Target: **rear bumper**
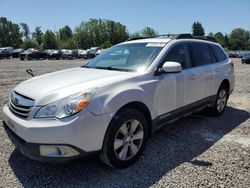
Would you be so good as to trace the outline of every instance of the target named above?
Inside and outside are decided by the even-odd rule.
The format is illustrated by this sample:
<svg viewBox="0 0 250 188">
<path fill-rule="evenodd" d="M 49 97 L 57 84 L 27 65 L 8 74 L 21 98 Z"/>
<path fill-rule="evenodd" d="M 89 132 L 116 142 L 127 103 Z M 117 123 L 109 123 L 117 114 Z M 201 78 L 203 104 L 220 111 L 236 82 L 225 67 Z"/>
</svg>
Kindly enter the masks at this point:
<svg viewBox="0 0 250 188">
<path fill-rule="evenodd" d="M 89 152 L 84 151 L 74 146 L 62 144 L 57 144 L 57 145 L 70 147 L 71 148 L 78 152 L 79 154 L 73 157 L 49 157 L 41 156 L 40 151 L 40 146 L 50 146 L 50 144 L 35 143 L 31 143 L 27 142 L 14 133 L 6 124 L 7 123 L 3 122 L 3 125 L 6 132 L 11 141 L 14 145 L 17 150 L 18 150 L 24 155 L 34 160 L 41 161 L 41 162 L 58 163 L 62 163 L 69 162 L 76 159 L 81 158 L 83 158 L 89 156 L 94 155 L 99 153 L 99 151 Z"/>
</svg>

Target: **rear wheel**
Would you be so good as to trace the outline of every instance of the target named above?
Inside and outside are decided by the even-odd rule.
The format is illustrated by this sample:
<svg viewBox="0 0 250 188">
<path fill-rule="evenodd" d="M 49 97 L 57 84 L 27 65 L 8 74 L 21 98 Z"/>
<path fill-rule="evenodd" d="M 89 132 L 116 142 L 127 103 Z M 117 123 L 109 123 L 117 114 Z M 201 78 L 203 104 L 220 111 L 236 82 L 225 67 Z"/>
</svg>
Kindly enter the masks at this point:
<svg viewBox="0 0 250 188">
<path fill-rule="evenodd" d="M 217 116 L 218 116 L 222 115 L 226 108 L 228 98 L 229 94 L 228 89 L 224 84 L 222 84 L 219 89 L 216 97 L 216 100 L 213 107 L 211 107 L 210 111 L 212 115 Z"/>
<path fill-rule="evenodd" d="M 114 117 L 109 126 L 106 133 L 103 144 L 103 148 L 101 158 L 105 163 L 114 168 L 123 168 L 128 166 L 135 162 L 141 155 L 145 147 L 146 141 L 148 137 L 148 124 L 143 114 L 135 109 L 127 108 L 120 112 Z"/>
</svg>

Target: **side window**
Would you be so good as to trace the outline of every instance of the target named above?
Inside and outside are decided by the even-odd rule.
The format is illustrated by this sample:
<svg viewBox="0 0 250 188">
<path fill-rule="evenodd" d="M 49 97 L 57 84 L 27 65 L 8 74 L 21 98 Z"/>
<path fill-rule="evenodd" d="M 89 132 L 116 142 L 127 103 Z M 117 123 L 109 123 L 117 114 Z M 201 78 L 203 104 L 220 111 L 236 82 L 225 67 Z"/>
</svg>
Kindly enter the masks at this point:
<svg viewBox="0 0 250 188">
<path fill-rule="evenodd" d="M 184 69 L 192 67 L 192 62 L 189 48 L 188 44 L 184 43 L 180 44 L 175 45 L 171 50 L 170 48 L 170 50 L 164 59 L 164 62 L 169 61 L 177 62 L 181 64 L 182 65 L 182 69 Z"/>
<path fill-rule="evenodd" d="M 224 61 L 226 59 L 226 55 L 224 53 L 221 49 L 220 47 L 219 49 L 219 47 L 215 45 L 211 45 L 212 47 L 212 49 L 216 57 L 216 61 L 217 60 L 216 62 L 219 62 Z"/>
<path fill-rule="evenodd" d="M 196 60 L 196 65 L 199 66 L 210 64 L 213 62 L 213 59 L 212 59 L 209 47 L 206 43 L 192 43 L 191 45 L 195 60 Z"/>
</svg>

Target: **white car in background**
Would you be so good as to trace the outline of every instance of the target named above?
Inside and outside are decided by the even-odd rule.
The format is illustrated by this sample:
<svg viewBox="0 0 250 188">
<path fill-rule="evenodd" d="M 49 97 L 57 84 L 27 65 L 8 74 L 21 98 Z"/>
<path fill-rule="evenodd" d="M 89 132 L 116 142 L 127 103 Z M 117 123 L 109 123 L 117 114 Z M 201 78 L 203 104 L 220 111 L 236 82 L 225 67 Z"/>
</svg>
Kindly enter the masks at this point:
<svg viewBox="0 0 250 188">
<path fill-rule="evenodd" d="M 36 160 L 52 162 L 62 162 L 95 153 L 100 154 L 101 159 L 111 167 L 120 168 L 129 166 L 140 157 L 146 145 L 146 142 L 155 130 L 179 118 L 200 110 L 207 109 L 216 116 L 221 115 L 225 110 L 228 98 L 234 87 L 234 65 L 227 57 L 222 47 L 218 43 L 195 39 L 190 35 L 180 34 L 167 37 L 152 38 L 128 41 L 114 46 L 91 61 L 86 66 L 64 70 L 35 77 L 20 84 L 12 91 L 8 102 L 4 107 L 4 126 L 10 138 L 16 147 L 25 155 Z"/>
</svg>

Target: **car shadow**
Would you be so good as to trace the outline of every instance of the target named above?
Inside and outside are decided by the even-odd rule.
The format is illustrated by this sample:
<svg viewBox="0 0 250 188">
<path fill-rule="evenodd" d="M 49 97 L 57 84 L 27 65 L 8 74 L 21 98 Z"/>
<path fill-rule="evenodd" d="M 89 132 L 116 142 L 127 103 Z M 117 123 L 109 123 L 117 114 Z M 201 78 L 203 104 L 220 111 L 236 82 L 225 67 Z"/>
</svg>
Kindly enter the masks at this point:
<svg viewBox="0 0 250 188">
<path fill-rule="evenodd" d="M 157 182 L 164 175 L 185 162 L 198 166 L 207 167 L 214 165 L 211 161 L 201 161 L 195 158 L 207 150 L 225 135 L 230 132 L 250 117 L 250 114 L 246 111 L 231 107 L 228 107 L 223 116 L 217 118 L 195 115 L 183 119 L 175 123 L 168 127 L 164 127 L 161 131 L 157 132 L 148 142 L 146 149 L 142 157 L 133 165 L 127 169 L 119 170 L 115 170 L 108 167 L 95 157 L 93 158 L 66 164 L 51 165 L 31 160 L 21 154 L 16 150 L 13 151 L 9 159 L 9 164 L 13 171 L 23 187 L 110 187 L 148 187 Z"/>
</svg>

